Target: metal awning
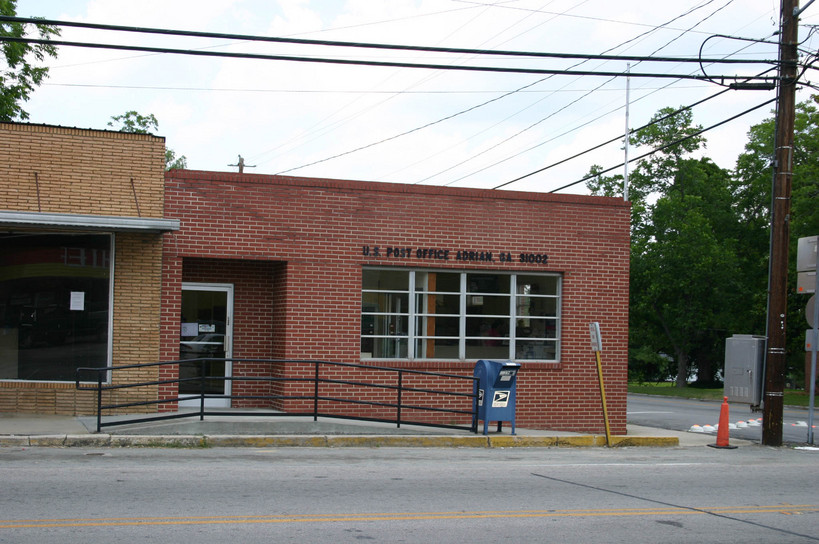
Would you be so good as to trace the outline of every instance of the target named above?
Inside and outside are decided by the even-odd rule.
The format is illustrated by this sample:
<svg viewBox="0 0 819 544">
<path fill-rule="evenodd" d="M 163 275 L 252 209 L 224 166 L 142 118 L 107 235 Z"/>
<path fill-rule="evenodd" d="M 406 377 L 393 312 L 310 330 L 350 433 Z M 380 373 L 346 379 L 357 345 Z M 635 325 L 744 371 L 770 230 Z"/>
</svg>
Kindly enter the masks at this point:
<svg viewBox="0 0 819 544">
<path fill-rule="evenodd" d="M 159 233 L 180 230 L 180 223 L 178 219 L 174 219 L 89 215 L 6 211 L 0 211 L 0 228 L 29 227 L 71 229 L 90 231 L 136 232 L 153 233 Z"/>
</svg>

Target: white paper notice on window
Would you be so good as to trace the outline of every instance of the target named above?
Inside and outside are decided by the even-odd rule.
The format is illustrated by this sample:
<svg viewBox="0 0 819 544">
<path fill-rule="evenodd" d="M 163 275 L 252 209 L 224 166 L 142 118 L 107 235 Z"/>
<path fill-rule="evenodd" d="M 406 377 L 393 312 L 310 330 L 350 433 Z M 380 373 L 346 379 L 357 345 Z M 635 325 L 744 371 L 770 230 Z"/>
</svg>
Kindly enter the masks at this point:
<svg viewBox="0 0 819 544">
<path fill-rule="evenodd" d="M 192 337 L 198 335 L 198 322 L 183 322 L 181 325 L 181 337 Z"/>
<path fill-rule="evenodd" d="M 85 293 L 81 292 L 72 291 L 70 294 L 70 311 L 84 311 Z"/>
</svg>

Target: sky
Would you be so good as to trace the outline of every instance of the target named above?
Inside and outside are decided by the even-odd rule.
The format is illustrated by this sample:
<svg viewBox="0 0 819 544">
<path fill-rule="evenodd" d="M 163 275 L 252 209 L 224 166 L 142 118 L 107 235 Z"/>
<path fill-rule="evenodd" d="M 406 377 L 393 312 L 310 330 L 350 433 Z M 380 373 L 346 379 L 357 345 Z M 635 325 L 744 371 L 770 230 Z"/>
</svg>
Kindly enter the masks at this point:
<svg viewBox="0 0 819 544">
<path fill-rule="evenodd" d="M 582 179 L 594 164 L 607 168 L 623 163 L 626 122 L 631 130 L 647 123 L 660 108 L 687 106 L 726 89 L 710 81 L 636 76 L 641 74 L 755 75 L 769 65 L 654 62 L 495 57 L 473 54 L 362 49 L 124 33 L 64 27 L 60 40 L 230 52 L 446 65 L 510 67 L 636 74 L 632 78 L 362 66 L 270 60 L 216 58 L 61 46 L 57 59 L 47 59 L 51 75 L 24 106 L 32 123 L 107 130 L 112 117 L 131 111 L 155 115 L 167 146 L 187 158 L 188 169 L 236 172 L 239 155 L 244 158 L 246 173 L 403 183 L 549 192 Z M 102 24 L 247 35 L 469 49 L 719 59 L 776 59 L 776 41 L 780 2 L 767 0 L 243 0 L 18 0 L 17 15 Z M 750 127 L 773 115 L 773 103 L 708 132 L 705 155 L 729 170 L 743 150 Z M 731 90 L 692 109 L 694 122 L 707 128 L 775 97 L 775 91 Z M 804 48 L 816 51 L 817 39 L 809 36 L 809 24 L 819 24 L 819 5 L 809 7 L 801 17 L 800 38 Z M 547 167 L 619 136 L 619 140 L 553 167 Z M 583 183 L 560 190 L 564 193 L 588 193 Z M 797 100 L 808 99 L 810 88 L 798 91 Z M 630 158 L 649 150 L 630 147 Z"/>
</svg>

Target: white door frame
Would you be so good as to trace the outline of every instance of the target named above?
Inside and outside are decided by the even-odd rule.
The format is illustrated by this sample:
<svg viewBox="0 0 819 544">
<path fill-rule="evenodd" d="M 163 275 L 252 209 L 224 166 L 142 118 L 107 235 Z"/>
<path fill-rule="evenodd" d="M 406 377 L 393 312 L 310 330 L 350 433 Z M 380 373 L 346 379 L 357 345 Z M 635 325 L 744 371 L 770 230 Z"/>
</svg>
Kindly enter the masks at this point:
<svg viewBox="0 0 819 544">
<path fill-rule="evenodd" d="M 225 363 L 225 377 L 228 378 L 232 376 L 232 353 L 233 305 L 234 285 L 225 283 L 212 283 L 182 282 L 181 287 L 181 291 L 200 291 L 225 292 L 227 297 L 226 306 L 226 316 L 224 346 L 225 356 L 227 360 Z M 230 407 L 230 398 L 211 398 L 205 397 L 205 407 Z M 182 400 L 178 402 L 179 407 L 199 407 L 200 403 L 200 399 L 193 399 L 191 400 Z M 231 380 L 225 380 L 224 395 L 231 395 L 232 385 Z"/>
</svg>

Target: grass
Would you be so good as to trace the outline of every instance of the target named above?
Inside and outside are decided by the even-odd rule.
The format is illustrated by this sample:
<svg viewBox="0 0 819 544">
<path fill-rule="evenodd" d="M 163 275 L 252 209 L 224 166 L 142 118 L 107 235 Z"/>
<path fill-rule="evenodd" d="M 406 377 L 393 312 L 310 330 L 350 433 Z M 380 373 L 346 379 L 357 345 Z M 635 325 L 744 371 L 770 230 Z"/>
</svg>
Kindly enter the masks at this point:
<svg viewBox="0 0 819 544">
<path fill-rule="evenodd" d="M 676 388 L 672 382 L 662 382 L 658 383 L 628 383 L 628 393 L 662 396 L 668 396 L 691 399 L 716 400 L 722 400 L 724 393 L 723 388 L 706 388 L 692 387 Z M 784 404 L 790 406 L 809 407 L 809 396 L 807 392 L 802 390 L 785 390 L 784 395 Z"/>
</svg>

